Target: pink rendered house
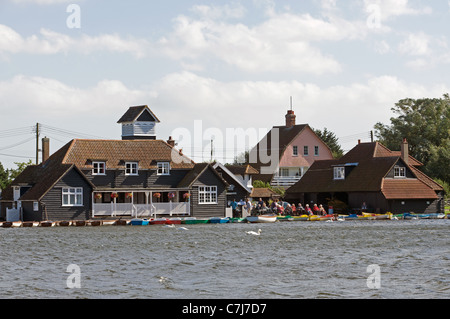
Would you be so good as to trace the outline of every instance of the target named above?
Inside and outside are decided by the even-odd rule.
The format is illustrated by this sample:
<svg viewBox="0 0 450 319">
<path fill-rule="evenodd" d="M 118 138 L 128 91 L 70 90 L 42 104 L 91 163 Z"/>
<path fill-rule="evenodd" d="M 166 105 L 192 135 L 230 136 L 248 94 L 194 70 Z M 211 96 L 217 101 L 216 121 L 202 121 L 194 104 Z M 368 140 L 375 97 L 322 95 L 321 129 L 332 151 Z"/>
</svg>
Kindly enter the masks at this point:
<svg viewBox="0 0 450 319">
<path fill-rule="evenodd" d="M 296 125 L 296 116 L 293 110 L 289 110 L 285 116 L 286 122 L 284 126 L 274 126 L 271 130 L 254 148 L 250 154 L 250 165 L 258 169 L 261 174 L 254 176 L 253 180 L 260 180 L 264 182 L 268 182 L 273 186 L 279 186 L 287 188 L 299 181 L 313 163 L 317 160 L 325 160 L 334 159 L 330 149 L 315 133 L 308 124 Z"/>
</svg>

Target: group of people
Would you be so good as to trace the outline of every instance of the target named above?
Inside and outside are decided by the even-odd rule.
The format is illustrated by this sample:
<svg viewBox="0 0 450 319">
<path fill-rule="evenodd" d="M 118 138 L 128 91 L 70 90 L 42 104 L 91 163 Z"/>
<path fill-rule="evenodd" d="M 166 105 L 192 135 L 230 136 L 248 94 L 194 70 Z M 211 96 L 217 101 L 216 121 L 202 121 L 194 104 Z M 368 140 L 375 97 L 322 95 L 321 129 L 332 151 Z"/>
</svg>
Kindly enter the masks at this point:
<svg viewBox="0 0 450 319">
<path fill-rule="evenodd" d="M 311 215 L 328 215 L 322 204 L 313 204 L 311 208 L 307 203 L 304 208 L 301 203 L 297 205 L 275 199 L 269 206 L 260 197 L 258 202 L 252 203 L 248 197 L 245 201 L 242 200 L 237 203 L 235 199 L 231 204 L 233 211 L 233 217 L 244 217 L 243 213 L 245 209 L 246 215 L 256 215 L 267 214 L 288 215 L 292 216 Z"/>
</svg>

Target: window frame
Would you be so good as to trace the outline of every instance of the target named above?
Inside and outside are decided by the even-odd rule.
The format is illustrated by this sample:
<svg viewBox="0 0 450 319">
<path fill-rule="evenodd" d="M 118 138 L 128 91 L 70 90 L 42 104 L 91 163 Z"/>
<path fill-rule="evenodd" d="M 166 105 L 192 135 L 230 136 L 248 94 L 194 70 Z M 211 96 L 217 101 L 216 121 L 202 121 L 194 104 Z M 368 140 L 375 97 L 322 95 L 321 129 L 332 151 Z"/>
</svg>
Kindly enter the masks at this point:
<svg viewBox="0 0 450 319">
<path fill-rule="evenodd" d="M 345 180 L 345 167 L 341 166 L 337 167 L 334 167 L 333 172 L 334 180 Z"/>
<path fill-rule="evenodd" d="M 309 156 L 309 146 L 304 146 L 303 153 L 304 156 Z"/>
<path fill-rule="evenodd" d="M 320 146 L 314 146 L 314 156 L 318 157 L 319 155 L 320 157 L 319 147 Z"/>
<path fill-rule="evenodd" d="M 299 155 L 298 150 L 298 146 L 293 146 L 293 155 L 294 157 L 298 157 Z"/>
<path fill-rule="evenodd" d="M 95 176 L 102 175 L 106 175 L 106 162 L 102 161 L 94 161 L 92 164 L 93 168 L 92 169 L 92 175 Z M 101 172 L 102 171 L 104 172 Z"/>
<path fill-rule="evenodd" d="M 402 166 L 397 165 L 395 166 L 394 167 L 394 178 L 406 178 L 406 167 L 402 167 Z"/>
<path fill-rule="evenodd" d="M 160 176 L 166 176 L 170 175 L 170 171 L 171 167 L 170 166 L 170 162 L 158 162 L 157 165 L 157 175 Z"/>
<path fill-rule="evenodd" d="M 84 191 L 82 187 L 65 187 L 63 188 L 62 189 L 62 207 L 80 207 L 84 206 L 83 203 L 83 195 Z M 67 195 L 67 201 L 64 200 Z"/>
<path fill-rule="evenodd" d="M 139 174 L 139 163 L 137 162 L 126 162 L 125 165 L 125 175 L 128 176 L 138 176 Z"/>
<path fill-rule="evenodd" d="M 218 204 L 217 193 L 217 186 L 199 186 L 198 191 L 198 201 L 199 205 L 203 205 Z"/>
</svg>

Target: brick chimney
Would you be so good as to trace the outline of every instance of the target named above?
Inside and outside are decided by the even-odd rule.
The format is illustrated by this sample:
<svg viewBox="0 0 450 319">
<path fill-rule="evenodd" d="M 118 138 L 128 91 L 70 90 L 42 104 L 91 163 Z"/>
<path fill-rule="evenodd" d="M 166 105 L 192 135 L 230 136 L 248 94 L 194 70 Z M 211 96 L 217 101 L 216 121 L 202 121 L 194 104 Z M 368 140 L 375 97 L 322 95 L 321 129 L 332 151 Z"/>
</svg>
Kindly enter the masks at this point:
<svg viewBox="0 0 450 319">
<path fill-rule="evenodd" d="M 46 137 L 42 138 L 42 162 L 45 162 L 49 157 L 49 147 L 50 139 Z"/>
<path fill-rule="evenodd" d="M 408 165 L 409 163 L 409 146 L 408 142 L 406 138 L 404 138 L 401 145 L 401 157 L 406 164 Z"/>
<path fill-rule="evenodd" d="M 170 146 L 175 147 L 175 140 L 172 139 L 172 136 L 170 136 L 168 140 L 167 141 L 167 142 Z"/>
<path fill-rule="evenodd" d="M 296 116 L 293 110 L 288 110 L 288 111 L 285 117 L 286 119 L 286 127 L 290 128 L 296 125 Z"/>
</svg>

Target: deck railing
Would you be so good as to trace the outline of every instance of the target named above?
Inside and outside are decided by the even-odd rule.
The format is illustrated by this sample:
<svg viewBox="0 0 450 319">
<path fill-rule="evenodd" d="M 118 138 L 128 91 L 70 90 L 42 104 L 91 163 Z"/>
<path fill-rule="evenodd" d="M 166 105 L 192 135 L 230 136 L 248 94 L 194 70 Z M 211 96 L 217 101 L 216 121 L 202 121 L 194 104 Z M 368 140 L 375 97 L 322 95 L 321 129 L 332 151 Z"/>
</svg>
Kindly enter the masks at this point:
<svg viewBox="0 0 450 319">
<path fill-rule="evenodd" d="M 144 217 L 148 217 L 162 215 L 190 215 L 190 206 L 188 202 L 162 203 L 143 204 L 121 203 L 93 203 L 93 216 L 112 216 L 110 217 L 119 216 Z"/>
</svg>

